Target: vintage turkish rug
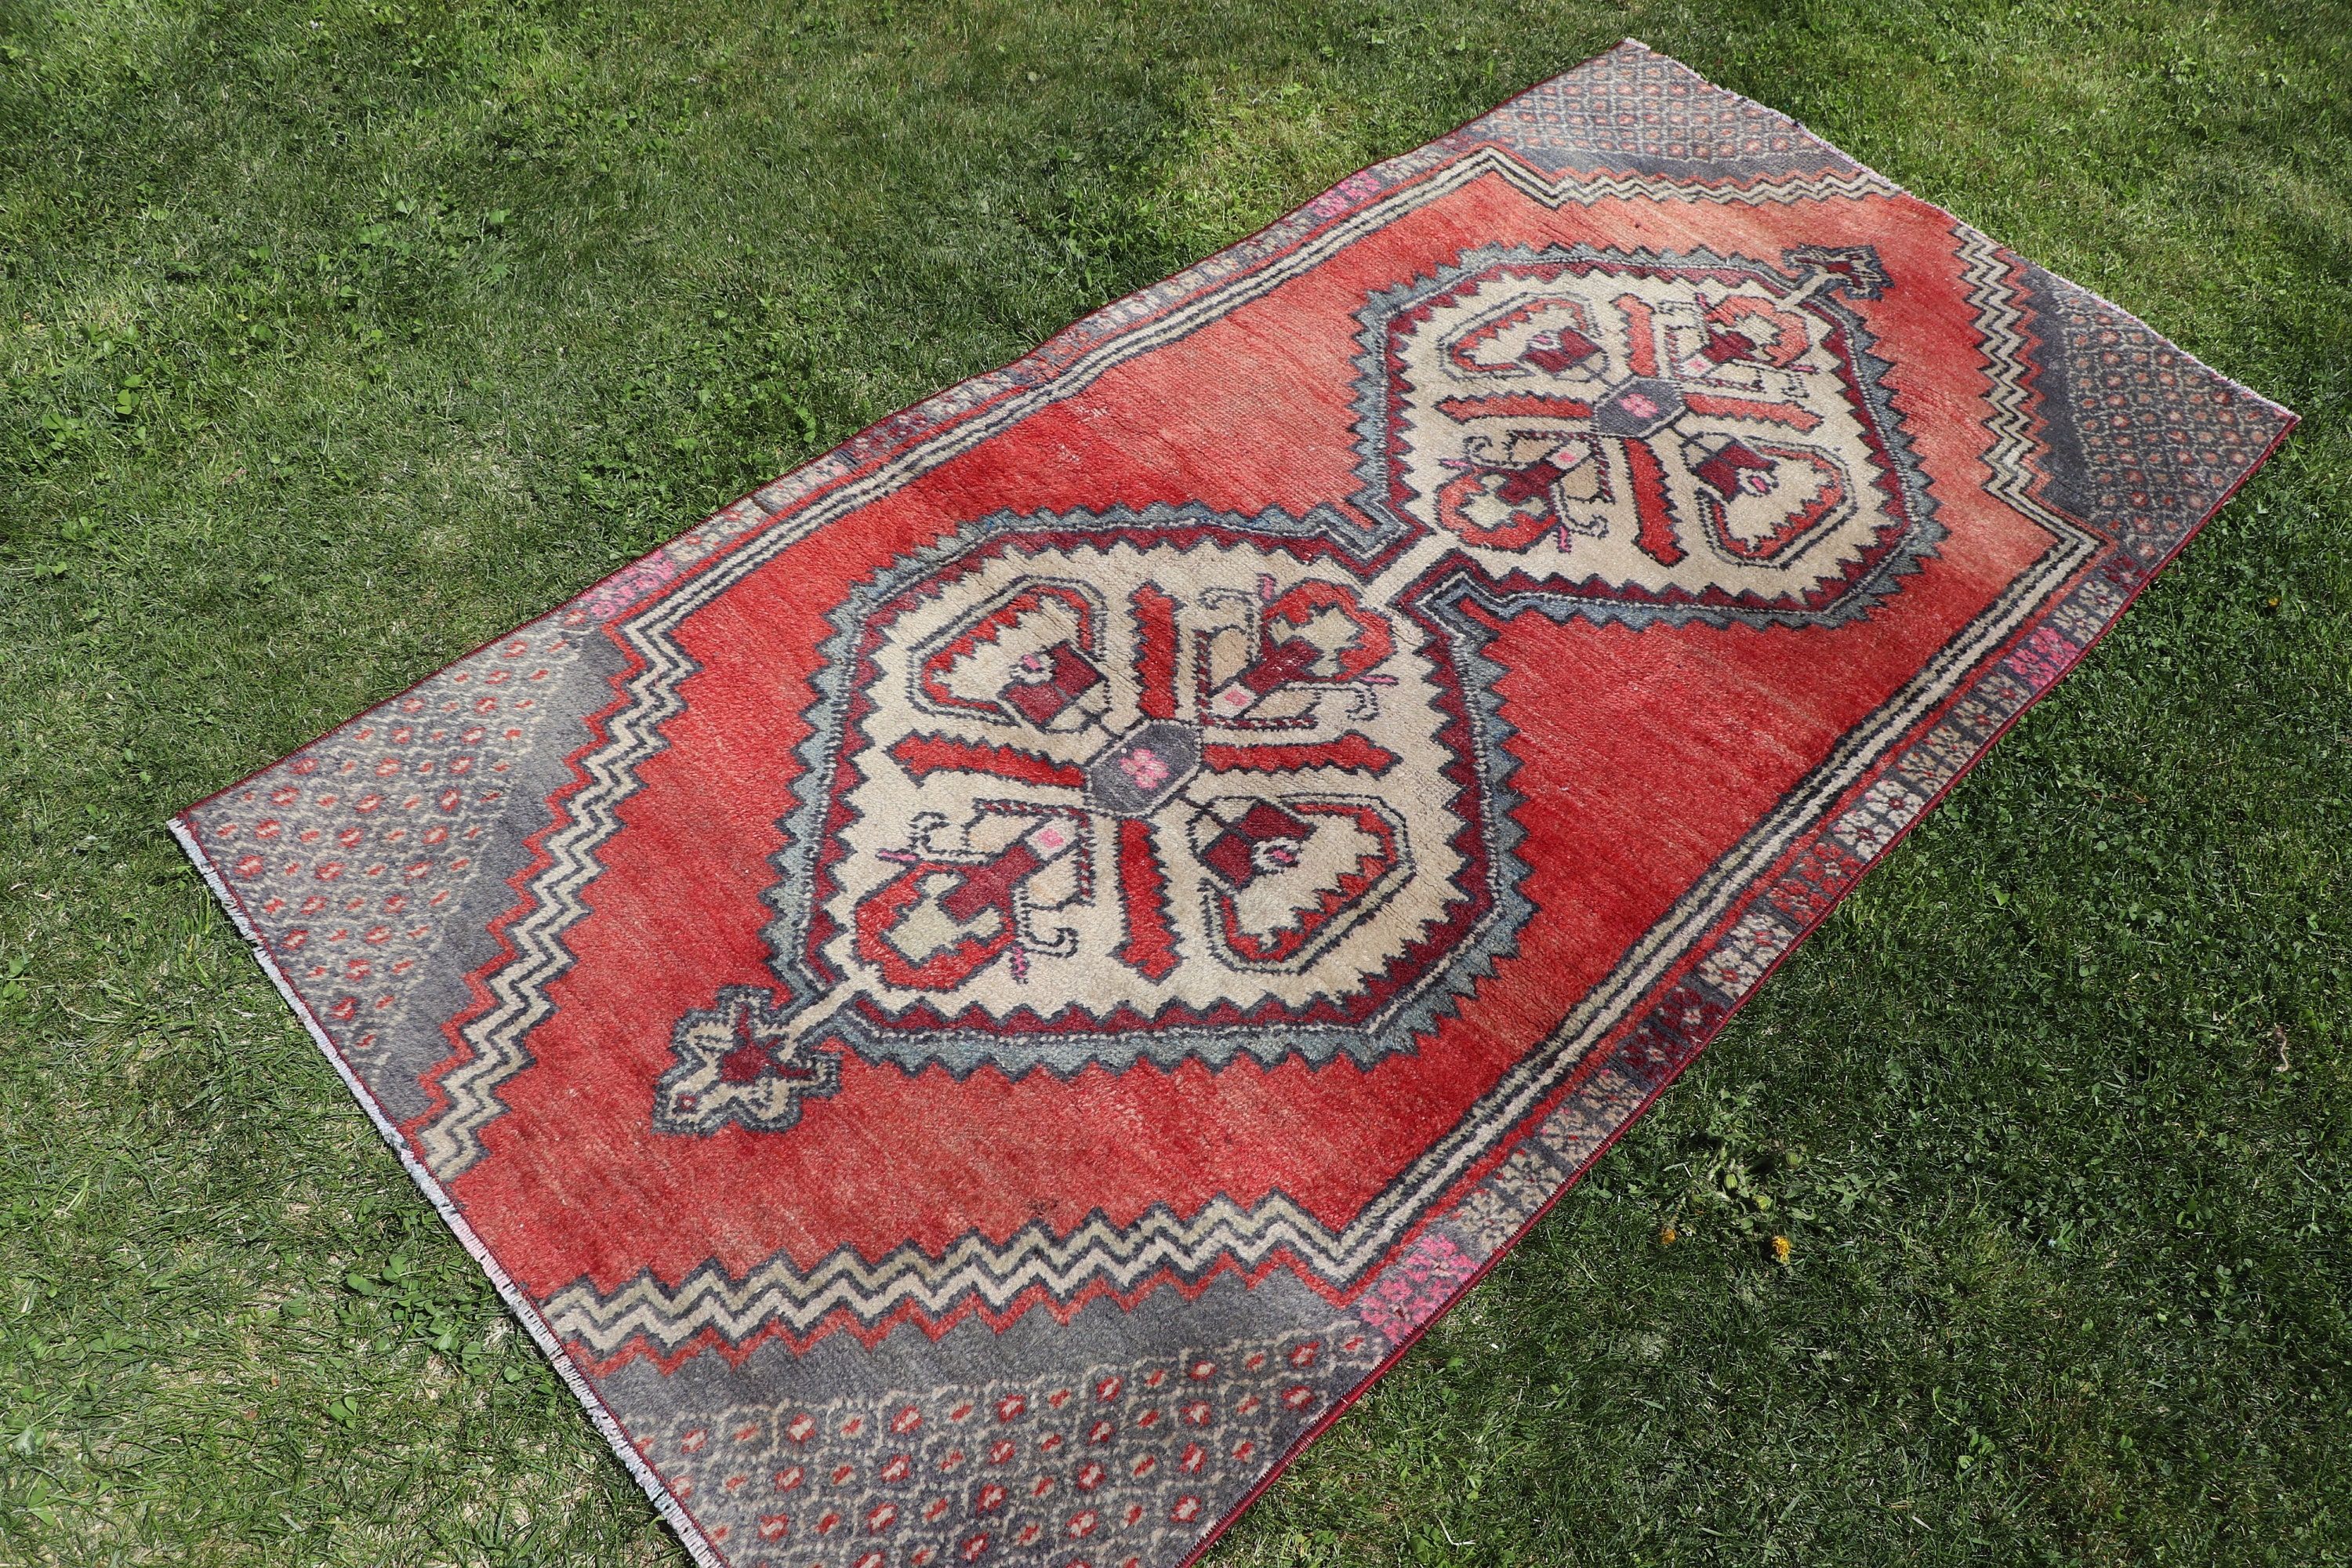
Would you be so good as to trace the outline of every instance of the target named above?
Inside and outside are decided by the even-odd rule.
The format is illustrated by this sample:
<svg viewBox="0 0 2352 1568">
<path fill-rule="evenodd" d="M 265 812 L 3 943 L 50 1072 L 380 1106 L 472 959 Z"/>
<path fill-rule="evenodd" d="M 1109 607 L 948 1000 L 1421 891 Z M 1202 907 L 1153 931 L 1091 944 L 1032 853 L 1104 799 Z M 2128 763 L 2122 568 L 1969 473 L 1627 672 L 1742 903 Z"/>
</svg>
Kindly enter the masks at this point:
<svg viewBox="0 0 2352 1568">
<path fill-rule="evenodd" d="M 1857 879 L 2092 642 L 2284 437 L 2294 416 L 1768 110 L 1631 42 L 1422 149 L 1357 175 L 1236 247 L 1084 320 L 1026 358 L 891 417 L 539 619 L 179 817 L 176 830 L 320 1046 L 698 1559 L 744 1568 L 1171 1568 L 1187 1561 L 1587 1168 Z"/>
</svg>

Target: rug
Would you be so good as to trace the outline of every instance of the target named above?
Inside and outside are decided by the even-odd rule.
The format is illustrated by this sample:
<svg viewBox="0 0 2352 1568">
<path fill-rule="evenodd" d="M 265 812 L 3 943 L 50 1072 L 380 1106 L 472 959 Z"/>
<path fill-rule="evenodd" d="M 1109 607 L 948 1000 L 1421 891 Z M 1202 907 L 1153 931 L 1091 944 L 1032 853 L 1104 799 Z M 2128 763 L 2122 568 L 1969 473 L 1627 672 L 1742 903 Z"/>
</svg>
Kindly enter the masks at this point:
<svg viewBox="0 0 2352 1568">
<path fill-rule="evenodd" d="M 1024 359 L 892 416 L 614 576 L 175 820 L 176 831 L 322 1049 L 699 1562 L 747 1568 L 1170 1568 L 1187 1562 L 1467 1288 L 1663 1089 L 1836 900 L 2090 645 L 2289 430 L 2294 416 L 1771 112 L 1630 41 L 1424 148 L 1356 175 L 1239 246 L 1081 321 Z"/>
</svg>

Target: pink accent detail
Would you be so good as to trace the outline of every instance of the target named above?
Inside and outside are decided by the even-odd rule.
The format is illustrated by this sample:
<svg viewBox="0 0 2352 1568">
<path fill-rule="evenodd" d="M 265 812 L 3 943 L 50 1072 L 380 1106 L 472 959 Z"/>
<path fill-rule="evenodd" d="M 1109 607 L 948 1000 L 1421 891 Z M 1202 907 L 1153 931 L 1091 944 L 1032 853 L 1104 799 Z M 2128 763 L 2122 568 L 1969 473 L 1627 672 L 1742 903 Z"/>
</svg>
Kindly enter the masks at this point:
<svg viewBox="0 0 2352 1568">
<path fill-rule="evenodd" d="M 1436 1232 L 1424 1232 L 1381 1277 L 1378 1283 L 1355 1305 L 1357 1317 L 1391 1340 L 1401 1339 L 1434 1316 L 1475 1270 L 1475 1266 L 1449 1237 Z"/>
</svg>

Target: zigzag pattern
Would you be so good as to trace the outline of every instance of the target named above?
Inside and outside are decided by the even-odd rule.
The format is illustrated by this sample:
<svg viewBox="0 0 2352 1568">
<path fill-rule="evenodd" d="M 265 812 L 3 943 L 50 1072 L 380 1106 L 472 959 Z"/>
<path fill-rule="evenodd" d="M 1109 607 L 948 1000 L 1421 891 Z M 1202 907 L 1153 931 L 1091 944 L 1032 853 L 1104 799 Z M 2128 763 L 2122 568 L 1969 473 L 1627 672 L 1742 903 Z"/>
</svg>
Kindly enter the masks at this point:
<svg viewBox="0 0 2352 1568">
<path fill-rule="evenodd" d="M 1982 334 L 1991 370 L 1990 416 L 1985 422 L 1996 439 L 1984 457 L 1992 477 L 1986 489 L 2035 521 L 2054 528 L 2066 527 L 2063 520 L 2034 495 L 2037 478 L 2031 460 L 2041 446 L 2035 435 L 2032 390 L 2024 373 L 2032 341 L 2022 325 L 2029 314 L 2013 280 L 2014 258 L 1987 236 L 1970 226 L 1955 222 L 1960 243 L 1956 253 L 1961 262 L 1978 331 Z"/>
<path fill-rule="evenodd" d="M 236 791 L 189 814 L 196 833 L 237 884 L 256 930 L 309 999 L 316 1017 L 380 1093 L 389 1075 L 418 1071 L 434 1058 L 384 1050 L 385 1042 L 432 1037 L 436 1019 L 418 1016 L 415 999 L 432 974 L 431 959 L 452 941 L 454 921 L 476 902 L 478 888 L 497 863 L 481 840 L 510 827 L 518 805 L 512 782 L 565 716 L 547 697 L 583 658 L 583 640 L 595 635 L 580 616 L 557 613 L 521 627 L 289 756 L 274 789 Z"/>
<path fill-rule="evenodd" d="M 486 983 L 493 1005 L 460 1026 L 470 1056 L 444 1073 L 438 1082 L 451 1110 L 423 1130 L 416 1140 L 426 1163 L 446 1181 L 479 1157 L 478 1131 L 503 1110 L 494 1089 L 532 1060 L 521 1041 L 553 1011 L 544 987 L 571 965 L 559 934 L 587 912 L 580 895 L 596 872 L 593 847 L 618 829 L 618 804 L 634 789 L 634 768 L 664 747 L 658 728 L 685 707 L 677 686 L 699 667 L 666 639 L 646 637 L 625 626 L 619 630 L 646 666 L 633 686 L 649 693 L 649 700 L 624 708 L 610 722 L 607 744 L 591 751 L 579 763 L 588 778 L 565 802 L 565 818 L 541 840 L 545 867 L 531 879 L 537 899 L 504 932 L 514 959 L 492 971 Z"/>
<path fill-rule="evenodd" d="M 908 1244 L 871 1263 L 845 1247 L 803 1273 L 778 1258 L 737 1282 L 708 1264 L 671 1289 L 645 1275 L 609 1293 L 578 1283 L 551 1296 L 542 1308 L 557 1331 L 608 1356 L 640 1336 L 667 1352 L 708 1330 L 735 1342 L 776 1324 L 803 1333 L 839 1311 L 869 1324 L 906 1305 L 937 1318 L 972 1300 L 1001 1311 L 1033 1291 L 1068 1300 L 1085 1288 L 1106 1285 L 1122 1291 L 1162 1274 L 1192 1280 L 1227 1259 L 1250 1268 L 1285 1251 L 1325 1279 L 1349 1279 L 1388 1247 L 1400 1226 L 1352 1226 L 1336 1234 L 1278 1192 L 1253 1209 L 1219 1197 L 1187 1221 L 1157 1205 L 1132 1226 L 1112 1226 L 1098 1214 L 1066 1236 L 1033 1223 L 1000 1245 L 969 1235 L 935 1258 Z"/>
</svg>

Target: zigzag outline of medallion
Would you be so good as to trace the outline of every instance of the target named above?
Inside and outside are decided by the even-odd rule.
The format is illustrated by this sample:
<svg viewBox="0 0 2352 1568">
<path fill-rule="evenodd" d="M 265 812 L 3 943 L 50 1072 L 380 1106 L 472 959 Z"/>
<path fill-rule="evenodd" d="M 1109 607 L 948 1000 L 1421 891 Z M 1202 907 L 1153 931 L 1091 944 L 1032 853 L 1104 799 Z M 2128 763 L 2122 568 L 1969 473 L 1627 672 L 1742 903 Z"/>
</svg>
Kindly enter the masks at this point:
<svg viewBox="0 0 2352 1568">
<path fill-rule="evenodd" d="M 1472 247 L 1448 265 L 1376 294 L 1360 314 L 1356 404 L 1359 489 L 1350 500 L 1363 514 L 1391 525 L 1448 526 L 1471 543 L 1524 552 L 1538 538 L 1557 534 L 1561 563 L 1548 573 L 1509 578 L 1510 586 L 1545 589 L 1576 604 L 1587 617 L 1627 623 L 1832 626 L 1859 617 L 1935 551 L 1944 533 L 1883 378 L 1889 369 L 1861 317 L 1835 295 L 1875 299 L 1890 282 L 1870 247 L 1794 247 L 1777 266 L 1712 251 L 1619 250 L 1578 245 Z M 1411 497 L 1399 472 L 1395 440 L 1409 389 L 1391 340 L 1398 323 L 1440 299 L 1496 273 L 1532 279 L 1594 274 L 1761 282 L 1782 310 L 1808 311 L 1831 326 L 1830 344 L 1895 516 L 1870 548 L 1843 566 L 1842 576 L 1791 600 L 1710 587 L 1654 591 L 1574 574 L 1573 536 L 1598 529 L 1568 514 L 1480 538 L 1441 497 Z M 1449 461 L 1465 485 L 1478 475 L 1518 508 L 1550 509 L 1578 473 L 1607 493 L 1608 464 L 1591 460 L 1606 444 L 1649 449 L 1657 435 L 1675 434 L 1700 477 L 1697 520 L 1676 519 L 1661 485 L 1661 460 L 1651 455 L 1629 467 L 1644 552 L 1669 567 L 1705 549 L 1732 563 L 1800 552 L 1806 531 L 1752 548 L 1725 533 L 1721 497 L 1735 499 L 1774 468 L 1813 459 L 1811 452 L 1773 444 L 1740 428 L 1818 418 L 1802 408 L 1689 390 L 1647 340 L 1612 351 L 1596 323 L 1560 325 L 1533 341 L 1549 346 L 1526 356 L 1551 379 L 1606 361 L 1630 361 L 1630 373 L 1571 399 L 1538 391 L 1473 402 L 1523 406 L 1554 430 L 1538 446 L 1567 437 L 1559 453 L 1508 468 Z M 1768 363 L 1767 351 L 1733 324 L 1710 325 L 1698 358 L 1716 367 Z M 1622 328 L 1646 340 L 1652 331 L 1646 312 Z M 1457 421 L 1475 416 L 1452 407 L 1460 398 L 1440 404 Z M 1563 420 L 1589 433 L 1557 430 Z"/>
<path fill-rule="evenodd" d="M 1362 1061 L 1411 1046 L 1494 963 L 1528 911 L 1516 887 L 1520 875 L 1495 703 L 1468 688 L 1457 658 L 1433 659 L 1447 742 L 1456 761 L 1448 779 L 1464 864 L 1445 928 L 1397 955 L 1375 1006 L 1334 1022 L 1330 1005 L 1256 1018 L 1202 1016 L 1172 1003 L 1155 1018 L 1013 1017 L 982 1031 L 935 1015 L 878 1016 L 853 991 L 808 1032 L 844 1035 L 855 1055 L 915 1069 L 937 1063 L 961 1077 L 987 1062 L 1015 1075 L 1041 1067 L 1065 1076 L 1107 1059 L 1169 1064 L 1190 1058 L 1222 1063 L 1243 1052 L 1269 1062 L 1295 1053 L 1314 1061 L 1344 1052 Z M 793 995 L 823 1000 L 849 982 L 817 952 L 831 934 L 820 922 L 844 825 L 828 817 L 838 801 L 834 781 L 870 741 L 856 729 L 856 694 L 877 675 L 870 657 L 877 612 L 978 555 L 1051 547 L 1061 561 L 1127 543 L 1181 550 L 1207 542 L 1285 547 L 1349 579 L 1322 508 L 1302 518 L 1274 511 L 1245 519 L 1195 506 L 1041 516 L 995 515 L 898 563 L 837 609 L 801 752 L 809 783 L 780 826 L 786 847 L 775 857 L 777 919 L 768 933 L 780 977 Z M 1450 647 L 1457 633 L 1406 602 L 1388 612 L 1422 617 L 1433 648 Z M 1241 820 L 1226 829 L 1244 837 L 1250 825 Z M 1125 740 L 1104 750 L 1118 756 Z"/>
</svg>

